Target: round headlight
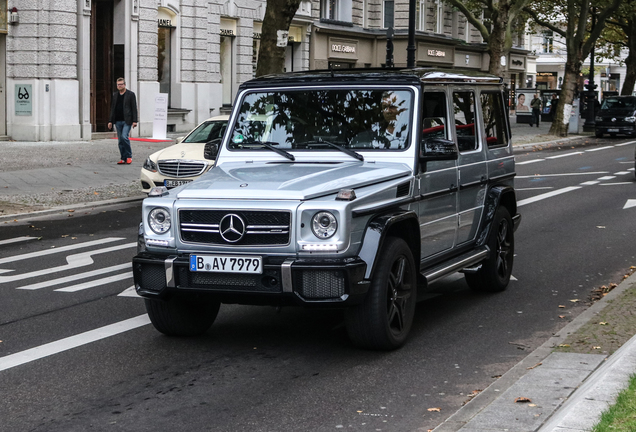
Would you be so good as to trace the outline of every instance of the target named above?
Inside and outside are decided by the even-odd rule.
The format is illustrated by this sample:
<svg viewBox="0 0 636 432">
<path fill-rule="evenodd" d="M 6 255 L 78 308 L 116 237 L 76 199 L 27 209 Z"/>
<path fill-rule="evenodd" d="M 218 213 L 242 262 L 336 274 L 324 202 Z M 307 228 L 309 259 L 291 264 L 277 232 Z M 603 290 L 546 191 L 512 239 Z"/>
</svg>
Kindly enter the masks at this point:
<svg viewBox="0 0 636 432">
<path fill-rule="evenodd" d="M 322 211 L 315 214 L 312 219 L 312 225 L 311 223 L 312 230 L 315 236 L 321 239 L 326 239 L 332 237 L 336 233 L 337 229 L 337 221 L 335 217 L 332 213 L 326 211 Z"/>
<path fill-rule="evenodd" d="M 157 234 L 162 234 L 166 232 L 170 229 L 171 225 L 171 218 L 170 214 L 166 209 L 162 208 L 155 208 L 149 213 L 148 220 L 150 228 Z"/>
</svg>

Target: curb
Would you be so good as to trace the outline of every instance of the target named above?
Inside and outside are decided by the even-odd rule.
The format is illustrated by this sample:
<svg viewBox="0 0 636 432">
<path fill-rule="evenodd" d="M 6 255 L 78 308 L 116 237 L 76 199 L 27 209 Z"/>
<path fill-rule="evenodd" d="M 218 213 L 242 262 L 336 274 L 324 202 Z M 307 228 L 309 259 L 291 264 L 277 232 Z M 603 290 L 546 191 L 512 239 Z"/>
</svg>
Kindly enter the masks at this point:
<svg viewBox="0 0 636 432">
<path fill-rule="evenodd" d="M 26 219 L 43 216 L 46 216 L 57 213 L 65 213 L 71 210 L 78 210 L 121 204 L 143 200 L 148 195 L 140 195 L 131 197 L 121 198 L 83 203 L 65 205 L 37 211 L 25 213 L 21 213 L 9 215 L 0 215 L 0 222 L 19 221 Z"/>
<path fill-rule="evenodd" d="M 622 282 L 605 296 L 579 315 L 553 336 L 536 349 L 470 401 L 433 430 L 433 432 L 457 432 L 472 419 L 477 416 L 523 376 L 531 371 L 529 368 L 541 362 L 552 353 L 553 348 L 564 342 L 569 335 L 575 332 L 590 320 L 606 306 L 607 302 L 615 299 L 636 283 L 636 272 Z M 559 414 L 559 410 L 565 406 L 563 402 L 546 420 L 539 429 L 543 431 L 543 426 L 557 416 L 563 416 L 567 413 Z M 587 378 L 581 388 L 589 386 L 588 382 L 601 376 L 596 373 L 600 368 L 593 372 L 592 376 Z M 618 352 L 621 356 L 624 352 L 622 347 L 608 358 L 614 359 Z M 635 336 L 622 346 L 626 346 L 636 340 Z M 578 388 L 566 400 L 574 399 Z M 611 360 L 603 364 L 611 364 Z"/>
<path fill-rule="evenodd" d="M 540 146 L 544 146 L 553 144 L 557 144 L 569 141 L 577 140 L 582 139 L 586 139 L 592 137 L 592 135 L 578 135 L 574 136 L 570 136 L 559 139 L 549 141 L 529 143 L 516 144 L 512 144 L 513 149 L 516 148 L 523 148 Z"/>
</svg>

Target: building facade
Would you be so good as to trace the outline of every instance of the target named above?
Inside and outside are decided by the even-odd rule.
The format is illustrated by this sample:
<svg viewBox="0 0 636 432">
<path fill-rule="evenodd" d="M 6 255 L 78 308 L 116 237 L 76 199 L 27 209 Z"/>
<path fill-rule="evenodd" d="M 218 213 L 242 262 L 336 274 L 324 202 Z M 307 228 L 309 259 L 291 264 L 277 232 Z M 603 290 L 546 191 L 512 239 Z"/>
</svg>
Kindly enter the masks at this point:
<svg viewBox="0 0 636 432">
<path fill-rule="evenodd" d="M 266 0 L 42 0 L 38 2 L 15 0 L 15 22 L 5 16 L 5 30 L 0 29 L 0 83 L 6 83 L 0 104 L 0 133 L 15 140 L 44 141 L 88 140 L 96 133 L 106 131 L 112 96 L 118 76 L 125 78 L 128 88 L 137 94 L 139 106 L 139 125 L 132 136 L 152 136 L 155 98 L 160 92 L 168 95 L 168 131 L 187 131 L 210 116 L 229 112 L 239 84 L 254 77 Z M 381 67 L 387 65 L 387 29 L 393 28 L 393 62 L 395 66 L 406 66 L 408 22 L 408 0 L 303 0 L 291 26 L 285 64 L 285 71 L 356 67 Z M 417 0 L 416 16 L 416 65 L 446 68 L 458 67 L 487 71 L 488 57 L 481 35 L 460 14 L 439 0 Z M 526 77 L 528 58 L 523 46 L 519 44 L 502 62 L 505 66 L 505 79 L 513 88 Z"/>
</svg>

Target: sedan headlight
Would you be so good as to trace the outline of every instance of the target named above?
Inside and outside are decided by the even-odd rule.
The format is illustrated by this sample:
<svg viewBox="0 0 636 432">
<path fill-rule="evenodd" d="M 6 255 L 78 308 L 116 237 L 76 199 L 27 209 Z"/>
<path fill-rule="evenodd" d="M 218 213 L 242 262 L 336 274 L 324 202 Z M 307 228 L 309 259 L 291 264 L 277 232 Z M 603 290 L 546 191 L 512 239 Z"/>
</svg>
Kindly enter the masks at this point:
<svg viewBox="0 0 636 432">
<path fill-rule="evenodd" d="M 150 157 L 148 157 L 144 163 L 143 166 L 143 168 L 149 171 L 156 172 L 157 172 L 157 166 L 155 162 L 150 159 Z"/>
<path fill-rule="evenodd" d="M 335 216 L 331 213 L 326 211 L 322 211 L 317 213 L 313 216 L 311 225 L 312 231 L 317 238 L 323 239 L 327 239 L 331 237 L 336 233 L 338 225 Z"/>
<path fill-rule="evenodd" d="M 625 120 L 627 122 L 633 123 L 636 122 L 636 116 L 628 116 L 630 117 L 626 117 Z"/>
<path fill-rule="evenodd" d="M 150 227 L 155 233 L 160 234 L 166 233 L 170 229 L 171 225 L 171 217 L 169 211 L 163 208 L 154 208 L 149 214 L 148 218 L 148 222 Z"/>
</svg>

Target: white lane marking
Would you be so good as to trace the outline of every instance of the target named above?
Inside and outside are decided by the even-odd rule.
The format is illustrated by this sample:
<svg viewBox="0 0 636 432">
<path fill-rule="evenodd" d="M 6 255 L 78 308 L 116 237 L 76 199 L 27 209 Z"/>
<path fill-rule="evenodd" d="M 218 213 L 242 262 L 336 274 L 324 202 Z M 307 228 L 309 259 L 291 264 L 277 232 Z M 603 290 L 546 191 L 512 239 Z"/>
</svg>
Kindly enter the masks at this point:
<svg viewBox="0 0 636 432">
<path fill-rule="evenodd" d="M 603 147 L 597 148 L 585 150 L 587 152 L 593 152 L 608 149 L 614 148 L 614 146 L 607 146 Z"/>
<path fill-rule="evenodd" d="M 142 298 L 142 297 L 138 295 L 136 291 L 134 286 L 131 286 L 118 295 L 118 296 L 127 297 Z"/>
<path fill-rule="evenodd" d="M 530 164 L 538 162 L 544 161 L 544 159 L 535 159 L 537 160 L 532 160 L 520 162 L 515 162 L 516 165 L 521 165 Z"/>
<path fill-rule="evenodd" d="M 517 206 L 518 207 L 545 199 L 565 193 L 575 190 L 580 189 L 580 186 L 572 186 L 541 194 L 533 197 L 518 201 Z"/>
<path fill-rule="evenodd" d="M 604 177 L 600 177 L 596 180 L 603 181 L 610 180 L 616 178 L 616 176 L 602 176 Z"/>
<path fill-rule="evenodd" d="M 614 175 L 626 175 L 631 173 L 628 171 L 622 171 L 614 173 Z"/>
<path fill-rule="evenodd" d="M 0 357 L 0 371 L 2 371 L 18 366 L 84 345 L 144 326 L 150 323 L 149 315 L 145 314 L 139 316 L 66 338 L 3 357 Z"/>
<path fill-rule="evenodd" d="M 614 145 L 617 147 L 625 146 L 633 144 L 636 144 L 636 141 L 632 141 L 628 142 Z"/>
<path fill-rule="evenodd" d="M 632 167 L 633 168 L 629 168 L 628 171 L 634 171 L 636 168 Z M 630 161 L 629 163 L 631 163 Z"/>
<path fill-rule="evenodd" d="M 63 292 L 75 292 L 86 289 L 107 284 L 109 283 L 132 278 L 133 274 L 132 271 L 125 273 L 121 274 L 99 279 L 63 288 L 57 289 L 54 291 Z"/>
<path fill-rule="evenodd" d="M 571 173 L 549 174 L 539 174 L 523 176 L 515 176 L 515 178 L 520 179 L 532 178 L 551 177 L 568 176 L 591 175 L 608 174 L 607 170 L 602 172 L 589 172 Z"/>
<path fill-rule="evenodd" d="M 20 242 L 21 242 L 38 239 L 36 238 L 38 237 L 22 236 L 23 237 L 18 237 L 10 239 L 2 240 L 0 241 L 0 245 L 10 244 Z"/>
<path fill-rule="evenodd" d="M 579 155 L 583 154 L 583 152 L 572 152 L 574 153 L 570 153 L 554 156 L 546 157 L 546 159 L 556 159 L 570 156 Z"/>
<path fill-rule="evenodd" d="M 599 185 L 601 186 L 609 186 L 622 185 L 633 184 L 633 182 L 616 182 L 612 183 L 603 183 Z"/>
<path fill-rule="evenodd" d="M 90 265 L 94 263 L 93 259 L 90 257 L 93 255 L 110 252 L 132 247 L 136 247 L 137 242 L 133 242 L 110 247 L 67 256 L 66 259 L 68 264 L 56 267 L 34 271 L 33 272 L 10 276 L 0 276 L 0 284 L 16 281 L 53 273 Z"/>
<path fill-rule="evenodd" d="M 65 246 L 57 248 L 53 248 L 35 252 L 19 255 L 12 256 L 0 259 L 0 264 L 28 259 L 58 253 L 64 252 L 68 251 L 107 243 L 116 241 L 125 240 L 125 238 L 106 238 L 97 240 Z"/>
<path fill-rule="evenodd" d="M 536 187 L 534 188 L 515 188 L 515 190 L 520 191 L 538 190 L 554 189 L 554 187 Z"/>
<path fill-rule="evenodd" d="M 131 263 L 126 263 L 124 264 L 116 265 L 82 273 L 60 278 L 50 280 L 39 283 L 24 286 L 16 288 L 22 290 L 35 290 L 74 281 L 112 272 L 131 268 Z"/>
<path fill-rule="evenodd" d="M 628 199 L 625 204 L 623 208 L 623 209 L 627 209 L 632 207 L 636 207 L 636 199 Z"/>
<path fill-rule="evenodd" d="M 581 183 L 579 184 L 582 186 L 588 186 L 595 185 L 600 183 L 601 182 L 596 180 L 594 181 L 589 181 Z"/>
</svg>

